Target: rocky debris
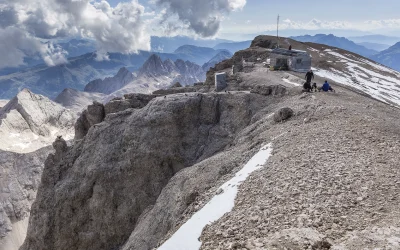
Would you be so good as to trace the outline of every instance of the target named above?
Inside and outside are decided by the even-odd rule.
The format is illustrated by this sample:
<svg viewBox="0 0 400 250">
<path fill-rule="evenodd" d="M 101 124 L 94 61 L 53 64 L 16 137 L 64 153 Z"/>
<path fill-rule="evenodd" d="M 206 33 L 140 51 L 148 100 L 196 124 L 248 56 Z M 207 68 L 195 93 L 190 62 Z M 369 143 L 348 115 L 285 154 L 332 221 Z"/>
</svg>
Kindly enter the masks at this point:
<svg viewBox="0 0 400 250">
<path fill-rule="evenodd" d="M 100 103 L 95 101 L 93 104 L 88 106 L 86 110 L 82 112 L 82 113 L 76 122 L 74 128 L 75 126 L 75 140 L 79 140 L 85 137 L 90 127 L 103 121 L 105 117 L 105 110 L 104 105 Z"/>
<path fill-rule="evenodd" d="M 274 151 L 265 167 L 253 175 L 241 185 L 233 211 L 203 230 L 201 239 L 203 243 L 202 249 L 227 249 L 234 244 L 240 244 L 252 239 L 263 244 L 264 249 L 273 249 L 266 246 L 275 234 L 281 234 L 284 230 L 310 228 L 324 239 L 319 243 L 314 245 L 314 249 L 327 248 L 331 245 L 331 249 L 398 249 L 399 210 L 398 195 L 400 186 L 396 177 L 400 174 L 396 163 L 400 160 L 400 147 L 396 146 L 399 139 L 398 111 L 376 101 L 342 89 L 340 95 L 315 95 L 312 99 L 295 97 L 287 99 L 278 105 L 292 107 L 297 115 L 283 124 L 272 124 L 267 130 L 260 125 L 252 134 L 263 133 L 272 136 L 278 136 L 274 143 Z M 309 107 L 313 101 L 318 108 L 314 115 L 315 119 L 309 123 L 303 123 L 304 118 L 308 116 L 308 112 L 301 112 Z M 313 247 L 310 241 L 309 250 Z M 281 245 L 286 242 L 282 238 Z"/>
<path fill-rule="evenodd" d="M 22 245 L 27 229 L 27 221 L 31 210 L 31 206 L 35 199 L 37 190 L 39 186 L 44 165 L 44 161 L 52 150 L 50 146 L 34 152 L 25 154 L 21 154 L 10 152 L 0 150 L 0 249 L 9 250 L 16 250 Z"/>
<path fill-rule="evenodd" d="M 156 98 L 148 105 L 141 109 L 132 109 L 106 116 L 105 121 L 100 125 L 90 129 L 84 140 L 78 142 L 64 153 L 60 163 L 53 156 L 47 159 L 42 182 L 36 202 L 33 206 L 27 238 L 22 249 L 113 249 L 123 245 L 135 229 L 140 217 L 154 205 L 164 187 L 174 175 L 184 169 L 212 156 L 221 151 L 230 144 L 238 133 L 250 123 L 253 116 L 270 102 L 261 96 L 247 93 L 229 94 L 171 95 L 166 98 Z M 171 227 L 167 225 L 157 225 L 163 228 L 159 233 L 146 235 L 143 241 L 150 242 L 154 246 Z M 214 180 L 220 176 L 215 174 L 220 169 L 208 164 L 216 169 L 208 173 L 197 168 L 196 175 L 202 173 Z M 158 214 L 152 218 L 160 220 L 163 214 Z M 190 199 L 182 199 L 186 207 Z M 182 176 L 180 180 L 188 180 L 187 176 Z M 228 166 L 222 163 L 226 167 L 233 168 L 235 164 Z M 54 204 L 64 204 L 55 207 Z"/>
<path fill-rule="evenodd" d="M 284 96 L 288 92 L 287 88 L 281 85 L 257 85 L 250 90 L 250 93 L 258 94 L 266 96 L 272 95 L 273 96 Z"/>
<path fill-rule="evenodd" d="M 382 249 L 383 246 L 385 250 L 386 249 L 398 249 L 400 246 L 400 227 L 371 227 L 364 230 L 360 230 L 350 231 L 341 239 L 341 242 L 337 243 L 334 247 L 330 248 L 334 250 L 351 249 Z"/>
<path fill-rule="evenodd" d="M 135 80 L 135 78 L 134 74 L 124 67 L 122 67 L 114 77 L 108 77 L 103 80 L 102 79 L 98 79 L 90 82 L 85 86 L 84 91 L 87 92 L 94 92 L 106 94 L 110 94 L 122 88 Z"/>
<path fill-rule="evenodd" d="M 294 111 L 290 108 L 286 107 L 280 109 L 276 112 L 275 113 L 273 117 L 275 122 L 280 122 L 285 121 L 292 117 L 294 115 Z"/>
<path fill-rule="evenodd" d="M 123 98 L 116 98 L 112 100 L 108 103 L 104 105 L 105 115 L 109 115 L 108 114 L 120 112 L 130 108 L 139 109 L 144 107 L 152 100 L 158 96 L 156 95 L 134 94 L 128 94 L 123 96 L 125 97 Z"/>
<path fill-rule="evenodd" d="M 284 249 L 301 250 L 305 249 L 326 250 L 330 250 L 331 244 L 327 242 L 324 236 L 320 234 L 317 230 L 310 228 L 292 228 L 290 229 L 285 229 L 279 232 L 274 233 L 266 237 L 266 241 L 257 241 L 256 239 L 248 241 L 247 246 L 251 246 L 258 247 L 261 249 Z M 252 247 L 247 249 L 253 249 Z M 259 247 L 262 246 L 262 248 Z"/>
<path fill-rule="evenodd" d="M 32 152 L 51 143 L 56 135 L 63 135 L 67 138 L 73 137 L 73 126 L 75 118 L 74 114 L 60 105 L 43 96 L 35 94 L 25 88 L 5 106 L 0 109 L 0 149 L 8 151 L 19 152 L 19 153 Z"/>
</svg>

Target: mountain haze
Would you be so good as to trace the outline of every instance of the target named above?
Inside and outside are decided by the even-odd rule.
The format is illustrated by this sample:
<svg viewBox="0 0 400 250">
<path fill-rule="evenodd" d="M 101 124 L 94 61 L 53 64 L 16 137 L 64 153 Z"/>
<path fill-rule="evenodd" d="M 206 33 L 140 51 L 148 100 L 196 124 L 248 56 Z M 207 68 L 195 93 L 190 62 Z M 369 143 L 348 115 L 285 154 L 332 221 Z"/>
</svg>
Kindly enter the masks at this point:
<svg viewBox="0 0 400 250">
<path fill-rule="evenodd" d="M 370 49 L 368 49 L 363 46 L 357 44 L 343 37 L 337 37 L 331 34 L 330 35 L 319 34 L 312 36 L 308 35 L 302 36 L 292 37 L 292 39 L 302 42 L 309 42 L 323 44 L 342 49 L 347 50 L 360 55 L 367 57 L 378 53 L 378 51 Z"/>
</svg>

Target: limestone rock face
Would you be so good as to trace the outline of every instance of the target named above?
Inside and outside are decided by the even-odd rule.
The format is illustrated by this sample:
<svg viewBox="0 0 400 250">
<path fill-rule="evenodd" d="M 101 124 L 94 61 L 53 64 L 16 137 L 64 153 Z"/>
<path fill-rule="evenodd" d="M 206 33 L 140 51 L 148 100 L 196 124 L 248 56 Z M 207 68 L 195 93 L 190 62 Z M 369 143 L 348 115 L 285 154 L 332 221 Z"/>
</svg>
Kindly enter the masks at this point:
<svg viewBox="0 0 400 250">
<path fill-rule="evenodd" d="M 0 238 L 0 249 L 9 250 L 16 250 L 23 242 L 27 229 L 27 222 L 32 204 L 36 196 L 36 192 L 39 186 L 45 160 L 48 154 L 52 151 L 51 147 L 47 147 L 31 153 L 23 154 L 8 152 L 0 150 Z"/>
<path fill-rule="evenodd" d="M 88 106 L 86 110 L 82 113 L 78 119 L 75 124 L 75 140 L 78 140 L 83 138 L 87 133 L 90 127 L 103 121 L 105 116 L 105 114 L 104 105 L 98 102 L 93 102 L 93 104 Z"/>
<path fill-rule="evenodd" d="M 250 124 L 253 115 L 269 102 L 263 96 L 245 93 L 233 94 L 206 94 L 171 95 L 154 99 L 142 109 L 128 109 L 124 111 L 107 115 L 103 122 L 90 129 L 85 138 L 61 153 L 48 156 L 37 198 L 32 208 L 30 223 L 27 239 L 21 249 L 117 249 L 123 246 L 146 211 L 154 205 L 162 190 L 176 173 L 213 155 L 229 146 L 237 133 Z M 214 179 L 218 177 L 219 168 L 210 171 L 209 178 Z M 188 194 L 184 204 L 191 203 L 196 196 Z M 159 234 L 153 244 L 161 239 L 164 234 Z M 151 239 L 153 235 L 147 235 L 147 240 Z M 230 164 L 230 169 L 236 165 Z"/>
</svg>

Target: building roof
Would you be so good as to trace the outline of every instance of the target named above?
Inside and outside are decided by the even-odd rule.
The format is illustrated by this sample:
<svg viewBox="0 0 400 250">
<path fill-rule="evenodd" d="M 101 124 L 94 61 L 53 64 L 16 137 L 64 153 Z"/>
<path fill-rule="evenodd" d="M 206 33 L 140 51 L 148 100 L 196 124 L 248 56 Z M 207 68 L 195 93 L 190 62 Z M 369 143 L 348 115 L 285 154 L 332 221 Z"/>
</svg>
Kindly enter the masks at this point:
<svg viewBox="0 0 400 250">
<path fill-rule="evenodd" d="M 289 56 L 305 55 L 309 55 L 308 54 L 306 51 L 298 50 L 291 50 L 279 48 L 277 49 L 273 49 L 271 53 L 284 55 Z"/>
</svg>

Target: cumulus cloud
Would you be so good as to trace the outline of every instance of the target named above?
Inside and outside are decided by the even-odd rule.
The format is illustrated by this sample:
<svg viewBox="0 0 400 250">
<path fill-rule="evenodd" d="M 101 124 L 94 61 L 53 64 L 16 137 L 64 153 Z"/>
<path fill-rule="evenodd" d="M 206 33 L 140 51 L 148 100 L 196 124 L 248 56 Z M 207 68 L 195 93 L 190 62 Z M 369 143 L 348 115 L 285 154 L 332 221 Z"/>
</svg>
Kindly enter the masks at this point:
<svg viewBox="0 0 400 250">
<path fill-rule="evenodd" d="M 0 34 L 2 38 L 0 42 L 3 46 L 0 50 L 8 51 L 7 57 L 14 60 L 9 61 L 3 60 L 1 67 L 8 66 L 17 66 L 23 64 L 24 57 L 33 54 L 39 54 L 48 65 L 54 65 L 66 63 L 67 53 L 60 48 L 52 44 L 55 39 L 74 37 L 90 38 L 96 41 L 98 60 L 108 60 L 108 52 L 117 52 L 127 54 L 150 49 L 150 31 L 155 20 L 159 23 L 165 23 L 164 27 L 168 33 L 189 30 L 203 37 L 210 37 L 215 35 L 219 29 L 223 16 L 244 7 L 247 0 L 150 0 L 155 6 L 152 12 L 145 12 L 145 7 L 136 0 L 120 2 L 114 8 L 105 0 L 0 0 Z"/>
<path fill-rule="evenodd" d="M 202 37 L 211 37 L 216 35 L 220 27 L 220 24 L 224 15 L 243 8 L 246 4 L 246 0 L 201 0 L 203 1 L 195 0 L 154 0 L 155 4 L 166 7 L 168 10 L 164 16 L 163 22 L 166 22 L 171 16 L 176 15 L 178 19 L 181 23 L 173 21 L 168 23 L 169 28 L 173 29 L 173 25 L 180 29 L 182 28 L 182 24 Z"/>
<path fill-rule="evenodd" d="M 13 51 L 16 59 L 9 65 L 15 66 L 23 64 L 23 59 L 21 60 L 27 49 L 25 45 L 27 42 L 32 44 L 28 50 L 34 50 L 41 55 L 44 61 L 49 65 L 56 65 L 66 62 L 66 53 L 59 48 L 50 43 L 43 44 L 42 39 L 53 39 L 78 36 L 95 39 L 99 56 L 99 58 L 105 58 L 106 52 L 134 53 L 140 50 L 148 50 L 150 47 L 150 35 L 145 32 L 145 26 L 141 19 L 144 12 L 144 7 L 135 0 L 128 2 L 119 3 L 115 8 L 111 7 L 107 1 L 103 0 L 99 1 L 83 0 L 0 0 L 0 31 L 3 35 L 3 43 L 7 43 L 7 46 Z M 14 43 L 15 38 L 17 34 L 22 37 L 24 42 Z"/>
</svg>

